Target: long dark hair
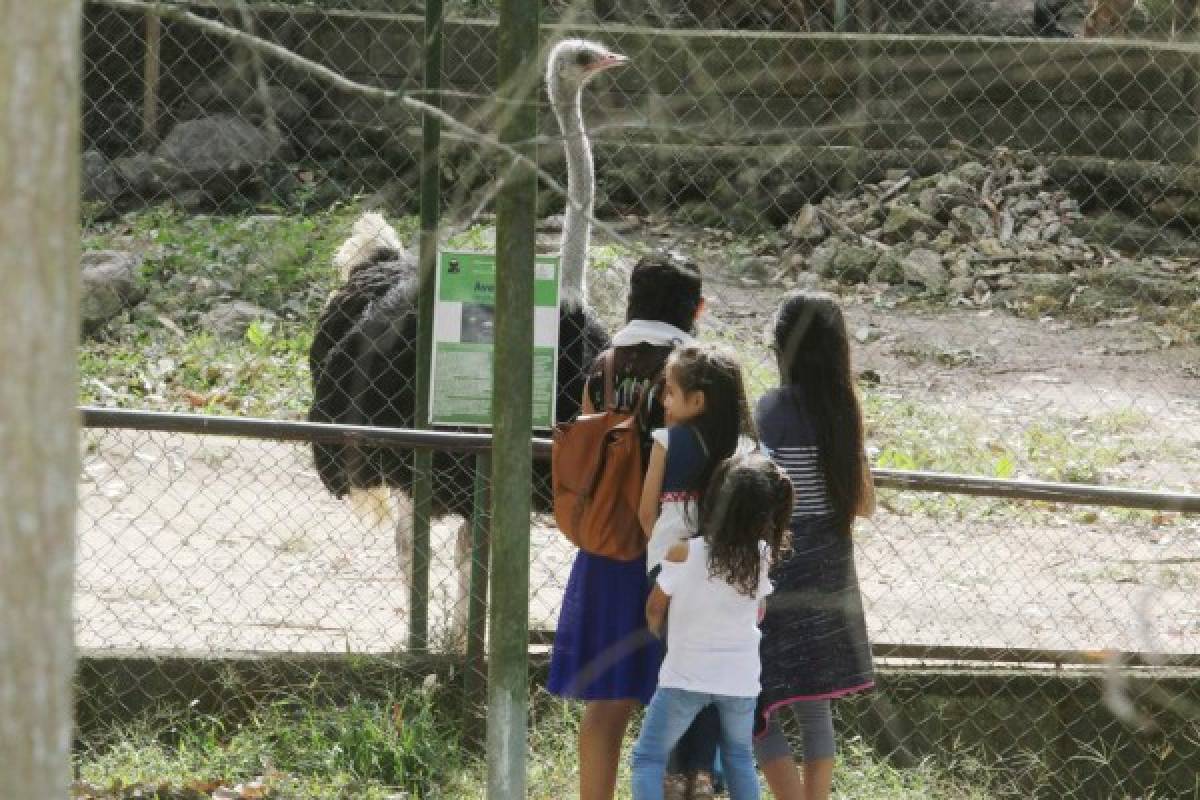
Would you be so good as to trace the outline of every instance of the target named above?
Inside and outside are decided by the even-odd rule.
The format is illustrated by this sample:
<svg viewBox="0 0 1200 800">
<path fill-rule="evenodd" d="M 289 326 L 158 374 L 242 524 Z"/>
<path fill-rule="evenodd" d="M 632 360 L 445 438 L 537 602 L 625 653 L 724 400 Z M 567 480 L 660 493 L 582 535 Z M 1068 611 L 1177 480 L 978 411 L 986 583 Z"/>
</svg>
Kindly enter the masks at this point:
<svg viewBox="0 0 1200 800">
<path fill-rule="evenodd" d="M 853 378 L 848 334 L 841 309 L 833 296 L 826 293 L 800 290 L 786 295 L 777 313 L 774 326 L 774 343 L 782 384 L 790 389 L 793 402 L 813 420 L 827 493 L 841 528 L 848 534 L 863 498 L 866 484 L 862 413 Z"/>
<path fill-rule="evenodd" d="M 769 458 L 757 453 L 735 455 L 720 462 L 715 470 L 701 510 L 701 532 L 709 546 L 708 569 L 710 577 L 723 579 L 744 595 L 752 596 L 756 594 L 761 573 L 761 542 L 766 542 L 771 561 L 777 561 L 788 547 L 790 540 L 790 521 L 793 504 L 793 487 L 786 474 Z"/>
<path fill-rule="evenodd" d="M 703 281 L 697 265 L 684 257 L 667 252 L 644 255 L 636 262 L 631 273 L 626 313 L 626 320 L 641 319 L 665 322 L 691 334 L 694 329 L 696 314 L 703 299 L 702 291 Z"/>
<path fill-rule="evenodd" d="M 705 399 L 704 408 L 696 417 L 687 422 L 698 434 L 706 450 L 707 457 L 703 467 L 694 477 L 689 488 L 700 493 L 702 499 L 717 463 L 733 455 L 737 448 L 740 435 L 756 439 L 757 435 L 747 400 L 741 368 L 737 361 L 730 355 L 710 346 L 702 345 L 688 345 L 675 350 L 668 359 L 665 370 L 684 393 L 703 392 Z"/>
</svg>

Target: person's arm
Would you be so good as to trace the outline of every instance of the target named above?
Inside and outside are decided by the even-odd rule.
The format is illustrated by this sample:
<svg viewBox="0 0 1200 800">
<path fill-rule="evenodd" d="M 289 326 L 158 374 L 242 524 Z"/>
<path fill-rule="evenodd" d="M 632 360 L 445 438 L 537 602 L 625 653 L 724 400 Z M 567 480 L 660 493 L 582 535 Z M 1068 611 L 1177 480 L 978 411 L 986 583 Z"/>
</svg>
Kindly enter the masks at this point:
<svg viewBox="0 0 1200 800">
<path fill-rule="evenodd" d="M 647 472 L 644 480 L 639 507 L 638 516 L 644 535 L 649 538 L 658 519 L 660 508 L 660 500 L 663 478 L 665 470 L 666 450 L 660 442 L 655 441 L 650 454 Z"/>
<path fill-rule="evenodd" d="M 670 597 L 656 584 L 651 591 L 645 608 L 647 627 L 654 635 L 661 638 L 663 627 L 669 607 Z"/>
<path fill-rule="evenodd" d="M 678 564 L 686 560 L 690 548 L 686 542 L 679 542 L 668 548 L 660 573 L 647 601 L 645 613 L 648 628 L 656 636 L 660 636 L 669 609 L 670 599 L 669 591 L 674 591 L 674 580 Z"/>
</svg>

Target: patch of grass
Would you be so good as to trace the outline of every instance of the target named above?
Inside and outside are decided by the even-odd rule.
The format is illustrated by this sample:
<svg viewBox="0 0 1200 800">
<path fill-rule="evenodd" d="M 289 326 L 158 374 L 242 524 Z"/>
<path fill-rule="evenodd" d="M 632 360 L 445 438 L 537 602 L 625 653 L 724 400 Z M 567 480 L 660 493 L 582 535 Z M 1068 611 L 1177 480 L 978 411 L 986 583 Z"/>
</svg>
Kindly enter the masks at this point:
<svg viewBox="0 0 1200 800">
<path fill-rule="evenodd" d="M 1149 418 L 1137 411 L 1125 410 L 1090 416 L 1047 415 L 1011 432 L 997 434 L 989 419 L 960 409 L 951 409 L 890 394 L 868 390 L 862 393 L 868 440 L 879 448 L 876 466 L 903 469 L 943 471 L 1003 478 L 1021 477 L 1080 483 L 1103 482 L 1103 472 L 1137 455 L 1132 436 L 1150 425 Z"/>
<path fill-rule="evenodd" d="M 235 726 L 211 718 L 159 717 L 112 730 L 105 740 L 82 751 L 76 759 L 81 780 L 99 788 L 170 785 L 177 788 L 195 783 L 232 785 L 262 777 L 271 797 L 310 800 L 356 799 L 379 800 L 406 791 L 415 800 L 474 800 L 485 795 L 486 767 L 480 758 L 464 756 L 455 727 L 458 718 L 439 715 L 430 694 L 420 691 L 388 702 L 356 702 L 340 709 L 316 709 L 295 703 L 272 706 Z M 844 743 L 835 774 L 834 797 L 882 800 L 982 800 L 991 796 L 992 775 L 968 759 L 954 775 L 928 761 L 912 769 L 897 769 L 881 759 L 862 741 L 853 737 Z M 561 800 L 578 795 L 577 744 L 580 708 L 539 693 L 533 697 L 527 781 L 529 800 Z M 630 736 L 625 741 L 618 779 L 618 799 L 630 800 Z"/>
<path fill-rule="evenodd" d="M 102 743 L 94 744 L 76 757 L 80 780 L 99 788 L 167 784 L 180 787 L 195 783 L 232 785 L 262 777 L 273 797 L 327 799 L 352 797 L 379 800 L 405 790 L 413 799 L 441 797 L 441 789 L 463 765 L 457 733 L 451 721 L 438 714 L 429 692 L 419 691 L 388 703 L 357 701 L 338 709 L 313 708 L 302 704 L 283 703 L 267 707 L 237 725 L 209 717 L 168 716 L 146 719 L 112 730 Z"/>
</svg>

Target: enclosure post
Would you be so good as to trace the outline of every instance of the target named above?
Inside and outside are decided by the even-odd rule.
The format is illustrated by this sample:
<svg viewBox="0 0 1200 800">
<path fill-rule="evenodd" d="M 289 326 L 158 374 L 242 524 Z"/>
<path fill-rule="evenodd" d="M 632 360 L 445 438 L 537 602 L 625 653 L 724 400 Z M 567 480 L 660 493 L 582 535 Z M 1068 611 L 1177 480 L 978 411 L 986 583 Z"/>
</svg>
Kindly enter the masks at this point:
<svg viewBox="0 0 1200 800">
<path fill-rule="evenodd" d="M 527 689 L 529 549 L 531 497 L 532 369 L 535 234 L 537 174 L 528 164 L 503 169 L 504 180 L 497 198 L 497 272 L 493 403 L 494 439 L 492 493 L 492 525 L 491 622 L 489 636 L 489 696 L 487 737 L 488 799 L 513 800 L 526 797 L 525 771 L 528 693 Z M 501 0 L 498 32 L 500 136 L 532 160 L 536 155 L 536 92 L 538 88 L 538 3 L 534 0 Z"/>
<path fill-rule="evenodd" d="M 468 619 L 467 661 L 465 679 L 464 726 L 465 740 L 473 751 L 484 741 L 483 716 L 486 706 L 486 645 L 489 556 L 489 510 L 491 459 L 490 453 L 481 453 L 476 456 L 476 463 L 473 493 L 471 533 L 471 562 Z"/>
<path fill-rule="evenodd" d="M 78 0 L 44 0 L 38 3 L 6 3 L 0 44 L 0 140 L 6 146 L 0 161 L 0 336 L 5 345 L 0 390 L 0 711 L 0 797 L 66 798 L 71 769 L 73 641 L 72 596 L 80 443 L 78 432 L 76 348 L 80 327 L 80 156 L 81 8 Z"/>
<path fill-rule="evenodd" d="M 434 279 L 436 265 L 440 208 L 440 120 L 426 114 L 423 118 L 420 184 L 420 214 L 418 326 L 415 427 L 423 428 L 428 426 L 433 307 L 436 301 Z M 409 650 L 418 651 L 427 648 L 430 557 L 430 531 L 432 504 L 432 450 L 421 449 L 414 452 L 413 521 L 413 538 L 410 595 Z M 439 106 L 442 77 L 443 11 L 442 0 L 426 0 L 424 34 L 424 86 L 427 91 L 426 102 Z"/>
<path fill-rule="evenodd" d="M 142 147 L 152 148 L 157 142 L 161 47 L 161 17 L 156 13 L 147 13 L 145 21 L 145 49 L 143 71 Z"/>
</svg>

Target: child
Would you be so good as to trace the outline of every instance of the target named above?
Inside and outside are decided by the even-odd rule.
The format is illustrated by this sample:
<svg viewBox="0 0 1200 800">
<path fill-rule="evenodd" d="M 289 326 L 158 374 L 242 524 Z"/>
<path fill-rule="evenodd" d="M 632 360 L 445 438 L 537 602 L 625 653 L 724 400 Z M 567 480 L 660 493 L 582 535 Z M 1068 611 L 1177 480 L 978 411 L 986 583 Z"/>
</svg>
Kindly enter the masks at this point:
<svg viewBox="0 0 1200 800">
<path fill-rule="evenodd" d="M 764 599 L 772 589 L 767 575 L 770 560 L 778 557 L 785 546 L 793 492 L 787 477 L 771 460 L 756 454 L 738 454 L 721 462 L 701 503 L 701 534 L 670 546 L 647 605 L 647 622 L 652 631 L 660 632 L 669 613 L 667 654 L 660 671 L 657 690 L 649 706 L 633 754 L 633 800 L 658 800 L 663 797 L 663 782 L 669 752 L 702 708 L 711 704 L 718 711 L 722 760 L 731 800 L 756 800 L 760 794 L 752 753 L 752 732 L 756 699 L 760 689 L 759 632 L 756 624 Z"/>
<path fill-rule="evenodd" d="M 648 534 L 647 567 L 651 586 L 669 546 L 695 534 L 700 490 L 707 485 L 715 465 L 735 452 L 741 435 L 753 433 L 740 367 L 732 358 L 710 347 L 688 346 L 675 350 L 664 368 L 663 409 L 666 428 L 655 430 L 639 511 L 643 529 Z M 720 726 L 716 708 L 705 708 L 679 743 L 668 769 L 667 800 L 705 800 L 713 796 L 713 771 Z"/>
<path fill-rule="evenodd" d="M 773 338 L 782 386 L 765 394 L 755 414 L 765 448 L 790 477 L 796 493 L 791 520 L 792 553 L 771 568 L 774 593 L 762 623 L 762 690 L 756 722 L 755 753 L 776 800 L 822 800 L 829 797 L 835 751 L 830 699 L 873 687 L 872 664 L 854 562 L 851 532 L 855 515 L 866 516 L 873 510 L 874 494 L 863 445 L 863 425 L 851 367 L 847 332 L 839 306 L 829 294 L 800 291 L 786 295 L 777 314 Z M 789 705 L 799 719 L 805 749 L 803 782 L 774 712 Z"/>
</svg>

